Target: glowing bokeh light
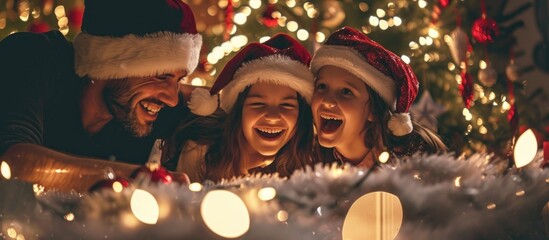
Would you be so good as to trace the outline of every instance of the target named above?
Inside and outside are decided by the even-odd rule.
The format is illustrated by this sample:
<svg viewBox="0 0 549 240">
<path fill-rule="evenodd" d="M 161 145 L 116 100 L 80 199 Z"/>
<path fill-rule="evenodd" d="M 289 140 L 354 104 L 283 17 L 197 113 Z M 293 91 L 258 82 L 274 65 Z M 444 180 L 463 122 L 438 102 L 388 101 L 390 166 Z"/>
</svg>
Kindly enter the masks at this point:
<svg viewBox="0 0 549 240">
<path fill-rule="evenodd" d="M 201 204 L 201 215 L 206 226 L 213 232 L 221 237 L 230 238 L 236 238 L 241 236 L 249 230 L 250 224 L 250 218 L 248 210 L 242 200 L 234 193 L 224 190 L 212 190 L 206 194 Z"/>
<path fill-rule="evenodd" d="M 10 167 L 8 163 L 4 161 L 2 161 L 0 165 L 0 172 L 3 178 L 8 179 L 12 178 L 11 177 L 11 171 Z"/>
<path fill-rule="evenodd" d="M 538 144 L 535 136 L 532 130 L 529 129 L 522 133 L 519 137 L 515 145 L 514 150 L 514 159 L 516 167 L 519 168 L 523 167 L 527 165 L 534 160 L 538 148 Z"/>
<path fill-rule="evenodd" d="M 156 224 L 158 220 L 159 214 L 159 206 L 157 201 L 152 194 L 144 190 L 136 189 L 133 193 L 131 197 L 130 204 L 132 212 L 137 219 L 142 222 L 146 224 Z"/>
<path fill-rule="evenodd" d="M 268 188 L 263 188 L 258 191 L 258 198 L 263 201 L 268 201 L 274 199 L 274 198 L 276 195 L 276 191 L 275 189 L 271 187 L 266 187 Z"/>
<path fill-rule="evenodd" d="M 403 214 L 402 206 L 397 196 L 386 192 L 371 192 L 361 197 L 354 202 L 350 208 L 344 220 L 342 232 L 342 239 L 394 239 L 399 231 L 402 224 Z"/>
</svg>

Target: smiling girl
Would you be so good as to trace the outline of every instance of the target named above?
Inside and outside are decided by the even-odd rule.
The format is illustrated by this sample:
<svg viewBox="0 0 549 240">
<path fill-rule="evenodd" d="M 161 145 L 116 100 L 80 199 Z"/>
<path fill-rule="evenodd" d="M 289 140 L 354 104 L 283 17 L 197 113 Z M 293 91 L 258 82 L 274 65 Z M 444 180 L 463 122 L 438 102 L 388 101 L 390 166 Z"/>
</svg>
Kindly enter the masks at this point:
<svg viewBox="0 0 549 240">
<path fill-rule="evenodd" d="M 197 126 L 204 127 L 205 121 L 222 122 L 220 131 L 212 130 L 208 142 L 198 137 L 184 144 L 176 170 L 188 173 L 192 181 L 202 181 L 207 179 L 215 181 L 257 172 L 268 173 L 277 173 L 283 176 L 288 176 L 294 171 L 312 163 L 311 158 L 313 127 L 309 103 L 313 92 L 313 76 L 308 69 L 311 56 L 304 47 L 287 35 L 280 34 L 263 43 L 253 43 L 248 45 L 229 61 L 222 71 L 209 92 L 203 89 L 195 90 L 188 107 L 197 115 L 209 116 L 186 128 L 192 131 L 199 131 Z M 216 109 L 218 101 L 225 114 L 209 115 Z M 186 135 L 183 131 L 178 135 Z M 219 99 L 215 98 L 219 92 Z"/>
<path fill-rule="evenodd" d="M 374 166 L 382 152 L 388 151 L 393 157 L 400 157 L 418 152 L 438 152 L 447 150 L 445 146 L 437 135 L 411 121 L 408 111 L 416 96 L 419 86 L 417 79 L 410 66 L 397 56 L 355 29 L 346 27 L 332 34 L 322 47 L 318 49 L 311 63 L 311 68 L 316 77 L 314 94 L 311 105 L 319 144 L 318 156 L 323 163 L 336 161 L 369 168 Z"/>
</svg>

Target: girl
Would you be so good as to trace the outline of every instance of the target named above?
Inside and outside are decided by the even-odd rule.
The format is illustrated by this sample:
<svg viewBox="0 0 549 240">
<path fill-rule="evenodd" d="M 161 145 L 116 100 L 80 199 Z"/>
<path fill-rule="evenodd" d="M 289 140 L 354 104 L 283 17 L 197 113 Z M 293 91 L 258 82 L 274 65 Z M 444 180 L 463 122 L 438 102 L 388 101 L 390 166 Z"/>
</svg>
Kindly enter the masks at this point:
<svg viewBox="0 0 549 240">
<path fill-rule="evenodd" d="M 311 154 L 313 134 L 313 127 L 309 104 L 313 91 L 313 77 L 308 68 L 311 58 L 306 49 L 295 40 L 285 34 L 279 34 L 263 44 L 253 43 L 247 46 L 229 61 L 222 71 L 209 92 L 204 89 L 194 91 L 188 106 L 195 114 L 206 116 L 178 133 L 180 143 L 183 136 L 196 136 L 190 141 L 184 141 L 176 170 L 188 173 L 192 182 L 209 179 L 215 181 L 256 172 L 269 173 L 277 173 L 283 176 L 288 176 L 295 170 L 311 164 Z M 218 102 L 224 113 L 210 115 L 217 107 Z M 222 128 L 208 128 L 221 122 Z M 207 137 L 195 133 L 207 131 Z"/>
<path fill-rule="evenodd" d="M 311 103 L 313 116 L 318 136 L 318 156 L 320 161 L 325 162 L 337 161 L 363 167 L 371 168 L 375 165 L 379 156 L 387 150 L 397 157 L 412 154 L 417 151 L 426 152 L 439 152 L 447 149 L 438 136 L 410 120 L 408 109 L 416 97 L 419 85 L 412 69 L 397 56 L 355 29 L 345 27 L 331 35 L 323 46 L 318 49 L 311 63 L 312 72 L 316 75 L 314 95 Z"/>
</svg>

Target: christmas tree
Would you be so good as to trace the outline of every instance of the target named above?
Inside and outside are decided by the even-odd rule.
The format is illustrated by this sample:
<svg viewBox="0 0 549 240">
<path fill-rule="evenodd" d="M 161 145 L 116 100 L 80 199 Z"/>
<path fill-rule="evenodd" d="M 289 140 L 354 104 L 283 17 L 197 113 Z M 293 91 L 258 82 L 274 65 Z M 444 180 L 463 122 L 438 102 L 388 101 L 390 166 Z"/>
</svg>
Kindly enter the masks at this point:
<svg viewBox="0 0 549 240">
<path fill-rule="evenodd" d="M 279 32 L 287 33 L 300 40 L 312 52 L 334 31 L 343 26 L 350 26 L 361 30 L 371 38 L 400 56 L 412 66 L 421 84 L 417 102 L 411 109 L 412 117 L 421 124 L 438 132 L 454 152 L 467 154 L 488 151 L 507 157 L 511 149 L 513 139 L 522 129 L 530 127 L 543 134 L 547 117 L 540 115 L 531 100 L 540 95 L 524 96 L 524 82 L 520 77 L 520 71 L 514 61 L 514 56 L 522 53 L 521 47 L 516 45 L 514 31 L 523 25 L 521 21 L 516 20 L 517 16 L 530 7 L 531 3 L 526 3 L 515 9 L 506 9 L 507 0 L 486 1 L 460 0 L 381 0 L 340 0 L 268 0 L 225 0 L 217 1 L 187 0 L 195 13 L 197 28 L 204 36 L 204 46 L 200 67 L 187 81 L 196 85 L 211 85 L 216 75 L 230 58 L 241 48 L 249 42 L 264 41 Z M 81 0 L 8 0 L 5 5 L 0 6 L 0 39 L 16 31 L 27 31 L 40 32 L 58 29 L 70 39 L 78 32 L 82 22 L 83 4 Z"/>
</svg>

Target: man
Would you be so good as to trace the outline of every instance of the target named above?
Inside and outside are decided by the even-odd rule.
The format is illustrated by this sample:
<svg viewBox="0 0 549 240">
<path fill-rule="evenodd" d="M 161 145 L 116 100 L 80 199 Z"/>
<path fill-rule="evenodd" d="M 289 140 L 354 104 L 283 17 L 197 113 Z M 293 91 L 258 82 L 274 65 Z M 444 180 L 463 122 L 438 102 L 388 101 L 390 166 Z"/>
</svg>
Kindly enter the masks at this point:
<svg viewBox="0 0 549 240">
<path fill-rule="evenodd" d="M 83 170 L 91 166 L 99 168 L 110 166 L 119 174 L 126 175 L 136 166 L 87 159 L 89 162 L 79 161 L 88 158 L 110 159 L 135 164 L 146 164 L 155 140 L 167 138 L 181 119 L 189 113 L 184 98 L 190 90 L 179 82 L 196 68 L 202 39 L 197 32 L 193 14 L 189 7 L 180 0 L 87 0 L 81 32 L 70 45 L 58 30 L 42 34 L 26 33 L 12 34 L 0 43 L 0 160 L 9 162 L 13 171 L 22 174 L 21 178 L 35 180 L 30 173 L 24 174 L 23 167 L 12 167 L 40 162 L 52 166 Z"/>
</svg>

